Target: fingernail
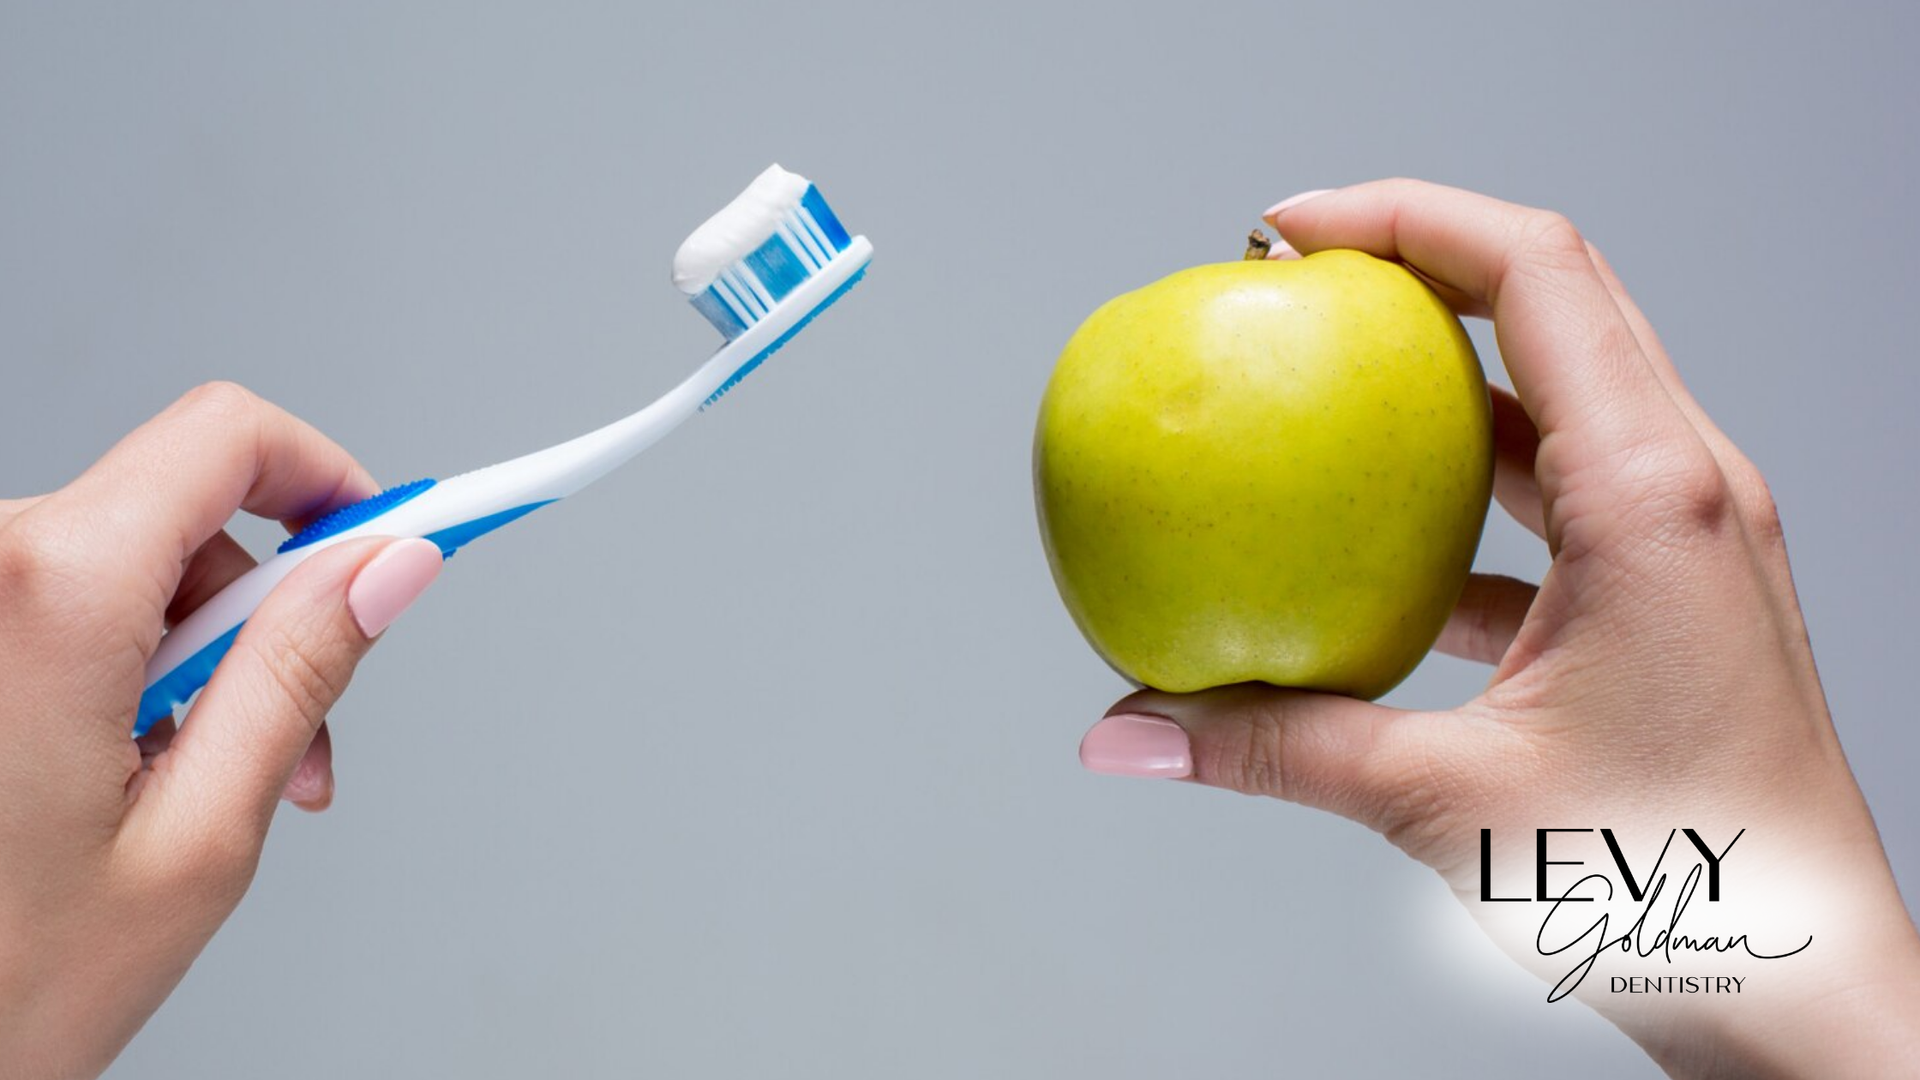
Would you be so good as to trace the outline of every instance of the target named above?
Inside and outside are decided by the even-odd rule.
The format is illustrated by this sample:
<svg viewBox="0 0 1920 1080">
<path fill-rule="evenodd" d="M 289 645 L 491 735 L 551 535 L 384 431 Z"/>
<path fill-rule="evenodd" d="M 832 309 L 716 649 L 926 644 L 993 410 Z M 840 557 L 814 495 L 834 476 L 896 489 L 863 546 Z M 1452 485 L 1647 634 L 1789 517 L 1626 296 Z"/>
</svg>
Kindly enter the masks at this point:
<svg viewBox="0 0 1920 1080">
<path fill-rule="evenodd" d="M 302 810 L 310 812 L 321 812 L 331 804 L 333 792 L 330 777 L 321 769 L 302 761 L 282 792 L 282 798 Z"/>
<path fill-rule="evenodd" d="M 1329 193 L 1332 189 L 1317 189 L 1294 195 L 1275 204 L 1261 216 L 1270 221 L 1284 211 L 1321 195 Z"/>
<path fill-rule="evenodd" d="M 440 573 L 443 558 L 437 544 L 425 539 L 403 539 L 390 544 L 361 569 L 349 587 L 347 598 L 348 607 L 360 629 L 370 638 L 382 632 L 421 595 Z"/>
<path fill-rule="evenodd" d="M 1160 717 L 1121 714 L 1103 718 L 1087 732 L 1080 746 L 1080 762 L 1089 771 L 1109 775 L 1156 778 L 1184 778 L 1192 775 L 1191 747 L 1187 734 L 1175 723 Z"/>
<path fill-rule="evenodd" d="M 1301 258 L 1300 253 L 1283 239 L 1277 239 L 1272 245 L 1267 256 L 1268 260 L 1296 260 Z"/>
</svg>

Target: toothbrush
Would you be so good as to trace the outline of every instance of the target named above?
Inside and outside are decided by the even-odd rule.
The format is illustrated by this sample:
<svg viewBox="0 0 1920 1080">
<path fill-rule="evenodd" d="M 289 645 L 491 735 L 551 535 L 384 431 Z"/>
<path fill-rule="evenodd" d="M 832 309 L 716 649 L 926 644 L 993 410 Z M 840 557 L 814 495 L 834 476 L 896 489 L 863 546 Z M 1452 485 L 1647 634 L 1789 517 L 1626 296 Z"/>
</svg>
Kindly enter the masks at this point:
<svg viewBox="0 0 1920 1080">
<path fill-rule="evenodd" d="M 873 253 L 865 236 L 850 236 L 811 183 L 774 165 L 761 174 L 749 188 L 692 234 L 675 256 L 674 282 L 727 340 L 714 355 L 672 390 L 636 413 L 560 445 L 442 481 L 422 479 L 390 488 L 363 501 L 335 510 L 293 535 L 269 558 L 223 589 L 165 635 L 146 669 L 146 684 L 133 730 L 137 738 L 203 687 L 247 620 L 269 591 L 300 563 L 333 545 L 364 536 L 423 537 L 437 543 L 445 558 L 479 536 L 574 493 L 635 456 L 723 396 L 862 278 Z"/>
</svg>

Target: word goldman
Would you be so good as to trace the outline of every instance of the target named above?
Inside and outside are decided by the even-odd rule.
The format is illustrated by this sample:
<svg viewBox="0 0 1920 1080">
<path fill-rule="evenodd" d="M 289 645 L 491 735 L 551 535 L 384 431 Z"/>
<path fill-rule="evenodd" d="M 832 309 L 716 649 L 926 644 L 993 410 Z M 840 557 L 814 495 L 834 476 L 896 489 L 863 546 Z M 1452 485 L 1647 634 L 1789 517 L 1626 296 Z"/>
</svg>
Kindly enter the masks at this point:
<svg viewBox="0 0 1920 1080">
<path fill-rule="evenodd" d="M 1709 903 L 1721 900 L 1721 867 L 1744 830 L 1717 851 L 1693 829 L 1671 830 L 1653 866 L 1636 875 L 1613 830 L 1598 829 L 1626 895 L 1634 902 L 1645 905 L 1625 932 L 1612 936 L 1610 917 L 1604 913 L 1583 925 L 1574 904 L 1613 900 L 1617 894 L 1613 875 L 1603 871 L 1589 872 L 1557 896 L 1548 891 L 1548 871 L 1552 866 L 1584 866 L 1584 860 L 1549 859 L 1549 836 L 1561 833 L 1594 833 L 1593 829 L 1535 829 L 1535 896 L 1494 896 L 1492 884 L 1492 829 L 1480 829 L 1480 901 L 1488 903 L 1550 903 L 1534 945 L 1543 958 L 1571 952 L 1580 959 L 1553 987 L 1547 999 L 1555 1002 L 1577 989 L 1600 958 L 1608 950 L 1642 958 L 1658 955 L 1669 964 L 1675 952 L 1726 954 L 1737 950 L 1754 959 L 1773 960 L 1795 955 L 1812 945 L 1810 936 L 1796 948 L 1780 953 L 1757 952 L 1746 934 L 1695 936 L 1681 932 L 1681 923 L 1704 875 Z M 1745 979 L 1660 977 L 1656 978 L 1613 978 L 1615 992 L 1642 993 L 1737 993 Z M 1700 856 L 1682 880 L 1669 912 L 1659 921 L 1654 914 L 1670 876 L 1662 869 L 1676 839 L 1683 834 Z"/>
</svg>

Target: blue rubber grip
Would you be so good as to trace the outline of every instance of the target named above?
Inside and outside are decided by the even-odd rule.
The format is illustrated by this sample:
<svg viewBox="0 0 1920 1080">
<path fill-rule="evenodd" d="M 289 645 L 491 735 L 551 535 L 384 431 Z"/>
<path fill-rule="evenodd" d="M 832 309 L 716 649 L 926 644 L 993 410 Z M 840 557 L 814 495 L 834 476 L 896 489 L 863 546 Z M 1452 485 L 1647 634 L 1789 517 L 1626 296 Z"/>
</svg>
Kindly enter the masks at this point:
<svg viewBox="0 0 1920 1080">
<path fill-rule="evenodd" d="M 359 502 L 339 508 L 316 520 L 283 542 L 276 551 L 283 553 L 303 547 L 374 519 L 430 489 L 437 482 L 433 479 L 427 478 L 391 487 Z"/>
<path fill-rule="evenodd" d="M 146 733 L 158 721 L 172 716 L 175 709 L 208 683 L 219 662 L 230 649 L 245 621 L 212 641 L 146 688 L 142 695 L 132 732 L 136 738 Z M 277 552 L 282 553 L 304 547 L 374 519 L 431 488 L 436 481 L 429 478 L 395 486 L 359 502 L 336 509 L 309 525 L 280 545 Z"/>
</svg>

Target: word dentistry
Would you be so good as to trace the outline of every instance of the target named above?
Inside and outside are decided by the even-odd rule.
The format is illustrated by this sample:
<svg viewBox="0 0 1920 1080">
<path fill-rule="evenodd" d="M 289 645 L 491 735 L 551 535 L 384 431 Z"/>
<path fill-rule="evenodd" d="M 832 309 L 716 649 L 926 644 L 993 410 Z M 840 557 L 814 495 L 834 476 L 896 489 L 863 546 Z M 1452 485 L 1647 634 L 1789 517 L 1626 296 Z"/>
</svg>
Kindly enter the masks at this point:
<svg viewBox="0 0 1920 1080">
<path fill-rule="evenodd" d="M 1719 924 L 1704 932 L 1694 928 L 1700 923 L 1722 923 L 1705 910 L 1690 920 L 1690 907 L 1704 882 L 1703 906 L 1721 903 L 1724 864 L 1746 830 L 1741 829 L 1721 847 L 1709 842 L 1693 829 L 1670 829 L 1653 863 L 1636 868 L 1613 829 L 1535 829 L 1534 895 L 1497 895 L 1493 886 L 1493 830 L 1480 830 L 1480 902 L 1485 903 L 1540 903 L 1545 909 L 1533 944 L 1540 957 L 1571 956 L 1577 961 L 1550 989 L 1547 1000 L 1556 1002 L 1576 990 L 1606 953 L 1623 960 L 1675 963 L 1675 954 L 1739 954 L 1731 959 L 1782 960 L 1807 950 L 1813 942 L 1810 934 L 1789 949 L 1758 948 L 1747 934 Z M 1615 976 L 1610 980 L 1613 993 L 1660 994 L 1740 993 L 1745 978 L 1664 976 L 1637 977 Z M 1548 857 L 1551 836 L 1597 833 L 1609 857 L 1605 862 Z M 1552 868 L 1582 868 L 1585 872 L 1562 890 L 1548 883 Z M 1671 872 L 1667 861 L 1681 835 L 1694 855 L 1678 854 Z M 1685 867 L 1684 877 L 1669 891 L 1670 874 Z M 1620 931 L 1615 919 L 1633 919 Z M 1632 902 L 1615 905 L 1616 895 Z"/>
<path fill-rule="evenodd" d="M 1676 976 L 1654 977 L 1627 977 L 1615 976 L 1610 978 L 1609 990 L 1613 993 L 1642 994 L 1740 994 L 1747 977 L 1686 977 Z"/>
</svg>

